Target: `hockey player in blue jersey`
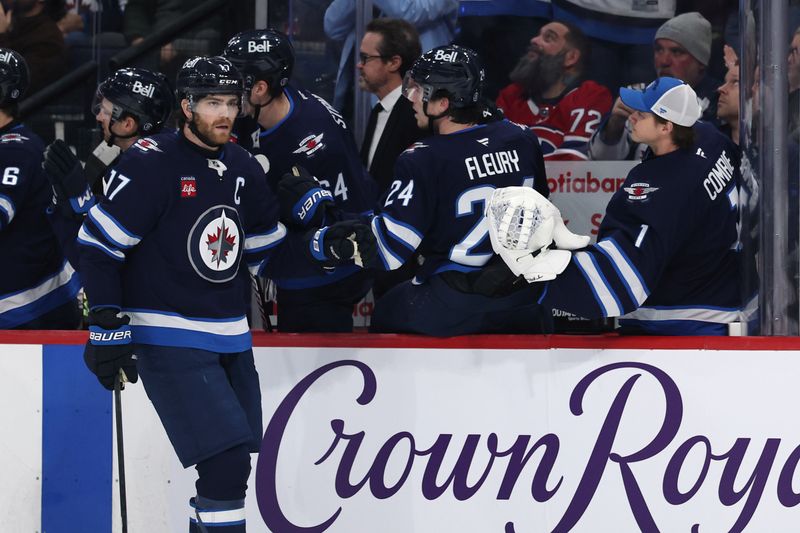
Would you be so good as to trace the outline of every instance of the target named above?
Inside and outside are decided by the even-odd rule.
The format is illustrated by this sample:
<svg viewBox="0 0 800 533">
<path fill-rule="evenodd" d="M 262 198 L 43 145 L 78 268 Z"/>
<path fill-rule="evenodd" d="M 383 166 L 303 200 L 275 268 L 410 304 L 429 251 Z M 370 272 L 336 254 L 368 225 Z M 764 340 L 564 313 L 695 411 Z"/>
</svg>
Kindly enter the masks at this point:
<svg viewBox="0 0 800 533">
<path fill-rule="evenodd" d="M 740 271 L 742 267 L 738 228 L 739 152 L 734 144 L 710 125 L 697 123 L 702 111 L 692 88 L 678 79 L 659 78 L 642 91 L 621 89 L 621 100 L 635 111 L 630 118 L 635 141 L 649 145 L 649 155 L 629 173 L 621 189 L 611 198 L 598 234 L 597 243 L 571 255 L 554 269 L 547 252 L 535 256 L 538 246 L 526 248 L 525 238 L 518 246 L 524 250 L 508 251 L 505 246 L 495 247 L 515 274 L 522 274 L 532 282 L 557 277 L 546 283 L 535 283 L 543 292 L 539 300 L 545 307 L 562 309 L 586 318 L 618 317 L 622 332 L 668 335 L 726 335 L 730 324 L 741 320 L 743 296 L 740 292 Z M 491 213 L 503 197 L 512 205 L 495 218 L 507 220 L 493 236 L 501 244 L 521 229 L 533 236 L 537 235 L 537 221 L 513 216 L 513 209 L 522 206 L 512 191 L 502 191 L 490 202 Z M 547 237 L 534 239 L 547 244 Z M 519 198 L 532 196 L 524 192 Z"/>
<path fill-rule="evenodd" d="M 536 332 L 549 329 L 550 320 L 524 292 L 508 294 L 494 287 L 489 290 L 479 280 L 493 256 L 484 215 L 485 203 L 497 187 L 530 186 L 544 195 L 548 194 L 543 158 L 537 138 L 529 129 L 504 120 L 486 121 L 482 99 L 484 72 L 473 50 L 456 46 L 444 46 L 426 52 L 410 69 L 404 82 L 404 96 L 411 101 L 419 127 L 430 129 L 435 135 L 413 145 L 399 157 L 394 170 L 394 180 L 371 221 L 378 242 L 380 267 L 387 270 L 399 268 L 418 249 L 423 259 L 414 279 L 395 286 L 377 301 L 371 324 L 371 332 L 410 332 L 441 336 L 496 332 Z"/>
<path fill-rule="evenodd" d="M 289 84 L 295 59 L 293 48 L 286 35 L 274 29 L 245 31 L 231 38 L 223 55 L 241 70 L 245 79 L 245 111 L 248 117 L 238 120 L 236 126 L 237 142 L 253 153 L 266 169 L 268 185 L 279 194 L 282 206 L 281 219 L 291 232 L 303 232 L 332 220 L 327 205 L 352 213 L 360 214 L 371 210 L 375 199 L 374 183 L 365 172 L 351 134 L 340 114 L 319 96 L 293 87 Z M 277 284 L 278 329 L 283 332 L 323 331 L 328 332 L 353 331 L 352 306 L 370 290 L 369 274 L 355 265 L 337 267 L 334 271 L 323 272 L 300 257 L 294 261 L 276 262 L 270 265 L 268 276 Z M 297 206 L 284 200 L 277 186 L 281 177 L 289 173 L 282 185 L 295 191 L 304 184 L 302 176 L 293 182 L 290 170 L 295 166 L 303 168 L 319 180 L 319 184 L 299 192 L 302 199 Z M 308 210 L 300 209 L 307 200 L 313 203 Z"/>
<path fill-rule="evenodd" d="M 65 258 L 59 247 L 57 239 L 45 215 L 51 196 L 48 182 L 41 165 L 45 147 L 40 138 L 16 120 L 18 105 L 29 84 L 29 69 L 20 53 L 7 49 L 0 49 L 0 176 L 0 243 L 7 257 L 3 264 L 0 279 L 0 329 L 20 328 L 33 329 L 75 329 L 81 321 L 76 296 L 79 289 L 79 281 L 73 266 Z"/>
<path fill-rule="evenodd" d="M 257 275 L 281 245 L 287 231 L 278 220 L 278 204 L 267 186 L 263 169 L 249 152 L 228 142 L 235 117 L 239 114 L 243 88 L 240 73 L 222 57 L 196 57 L 186 62 L 179 72 L 176 87 L 181 116 L 180 131 L 140 138 L 104 176 L 102 200 L 90 209 L 79 234 L 81 274 L 90 304 L 90 340 L 84 352 L 85 362 L 107 389 L 113 388 L 120 370 L 131 383 L 141 375 L 144 387 L 183 466 L 197 465 L 197 495 L 190 501 L 190 532 L 244 533 L 245 527 L 244 497 L 250 468 L 250 453 L 259 449 L 262 431 L 259 379 L 254 364 L 245 298 L 250 282 L 244 268 Z M 346 233 L 333 226 L 317 242 L 325 261 L 330 258 L 353 259 L 356 249 Z"/>
<path fill-rule="evenodd" d="M 103 133 L 103 140 L 95 149 L 84 166 L 63 140 L 56 140 L 46 148 L 43 166 L 54 191 L 53 204 L 48 211 L 50 220 L 64 250 L 71 261 L 76 256 L 76 237 L 85 215 L 96 202 L 95 194 L 100 192 L 102 185 L 100 178 L 118 161 L 120 155 L 143 136 L 158 133 L 172 111 L 174 98 L 168 82 L 162 74 L 139 68 L 124 68 L 113 73 L 97 88 L 92 111 Z"/>
</svg>

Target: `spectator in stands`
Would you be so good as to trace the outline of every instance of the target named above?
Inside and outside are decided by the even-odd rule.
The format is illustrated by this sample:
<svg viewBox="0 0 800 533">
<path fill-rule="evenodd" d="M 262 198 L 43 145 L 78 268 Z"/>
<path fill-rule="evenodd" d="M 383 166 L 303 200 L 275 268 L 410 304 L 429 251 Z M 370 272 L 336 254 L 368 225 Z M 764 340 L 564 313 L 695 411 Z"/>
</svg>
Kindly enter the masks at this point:
<svg viewBox="0 0 800 533">
<path fill-rule="evenodd" d="M 418 29 L 422 52 L 451 43 L 454 37 L 454 31 L 458 5 L 458 0 L 373 0 L 373 6 L 378 15 L 406 20 Z M 334 0 L 325 12 L 324 29 L 327 36 L 335 41 L 343 41 L 333 102 L 334 107 L 346 117 L 352 115 L 352 95 L 355 66 L 354 62 L 355 36 L 355 22 L 356 4 L 355 0 Z"/>
<path fill-rule="evenodd" d="M 656 30 L 676 14 L 676 1 L 610 0 L 554 0 L 552 4 L 553 19 L 570 22 L 580 28 L 589 38 L 593 61 L 587 65 L 587 77 L 611 89 L 616 97 L 617 87 L 649 81 L 653 78 L 650 68 L 651 46 L 655 37 Z"/>
<path fill-rule="evenodd" d="M 62 76 L 67 72 L 66 50 L 62 33 L 55 21 L 63 14 L 63 1 L 46 3 L 42 0 L 15 0 L 7 11 L 0 4 L 0 46 L 12 49 L 18 52 L 24 57 L 30 71 L 30 85 L 27 93 L 31 95 Z"/>
<path fill-rule="evenodd" d="M 790 46 L 788 58 L 788 74 L 789 94 L 788 98 L 789 132 L 790 137 L 796 142 L 800 139 L 800 26 L 794 32 Z"/>
<path fill-rule="evenodd" d="M 542 27 L 538 35 L 531 39 L 528 51 L 519 60 L 510 77 L 513 83 L 502 90 L 497 100 L 497 105 L 509 120 L 531 126 L 539 138 L 546 160 L 585 160 L 588 143 L 597 126 L 610 109 L 612 100 L 608 89 L 590 80 L 583 80 L 584 67 L 588 57 L 588 43 L 582 31 L 570 23 L 552 22 Z"/>
<path fill-rule="evenodd" d="M 718 119 L 726 124 L 726 129 L 729 129 L 731 139 L 738 145 L 740 144 L 739 131 L 739 60 L 732 48 L 725 44 L 725 59 L 727 70 L 724 82 L 718 89 L 719 97 L 717 107 L 717 115 Z"/>
<path fill-rule="evenodd" d="M 691 86 L 697 95 L 703 111 L 702 120 L 716 122 L 717 100 L 716 90 L 720 83 L 706 75 L 706 67 L 710 58 L 712 37 L 710 23 L 696 11 L 679 15 L 671 19 L 661 26 L 657 32 L 654 43 L 654 66 L 658 77 L 668 76 L 682 80 Z M 647 146 L 631 142 L 628 118 L 633 111 L 618 98 L 615 103 L 608 118 L 593 136 L 589 148 L 589 158 L 596 160 L 639 160 Z"/>
<path fill-rule="evenodd" d="M 361 148 L 362 161 L 372 177 L 376 180 L 380 194 L 388 188 L 393 177 L 394 164 L 399 154 L 428 133 L 418 128 L 411 103 L 401 95 L 401 87 L 404 75 L 422 52 L 417 32 L 411 24 L 401 19 L 379 18 L 371 21 L 368 25 L 360 46 L 360 60 L 357 66 L 359 75 L 358 82 L 360 88 L 375 95 L 379 99 L 372 111 Z"/>
<path fill-rule="evenodd" d="M 500 90 L 510 83 L 509 74 L 514 68 L 518 51 L 526 47 L 530 40 L 531 35 L 537 34 L 541 27 L 551 20 L 551 0 L 501 0 L 487 1 L 460 0 L 458 15 L 458 29 L 454 44 L 476 50 L 486 68 L 486 98 L 492 101 L 496 100 Z"/>
</svg>

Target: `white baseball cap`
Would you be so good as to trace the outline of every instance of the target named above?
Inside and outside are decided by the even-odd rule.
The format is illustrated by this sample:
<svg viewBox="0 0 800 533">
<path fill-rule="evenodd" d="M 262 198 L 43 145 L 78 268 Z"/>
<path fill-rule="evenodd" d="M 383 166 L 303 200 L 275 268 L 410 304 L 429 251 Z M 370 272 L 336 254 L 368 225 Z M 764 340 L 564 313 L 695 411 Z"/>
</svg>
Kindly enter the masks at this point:
<svg viewBox="0 0 800 533">
<path fill-rule="evenodd" d="M 660 77 L 647 86 L 643 91 L 639 91 L 626 88 L 620 88 L 620 97 L 623 103 L 633 109 L 644 112 L 651 112 L 669 121 L 681 126 L 690 127 L 702 116 L 702 109 L 695 92 L 689 85 L 678 79 L 670 77 Z"/>
</svg>

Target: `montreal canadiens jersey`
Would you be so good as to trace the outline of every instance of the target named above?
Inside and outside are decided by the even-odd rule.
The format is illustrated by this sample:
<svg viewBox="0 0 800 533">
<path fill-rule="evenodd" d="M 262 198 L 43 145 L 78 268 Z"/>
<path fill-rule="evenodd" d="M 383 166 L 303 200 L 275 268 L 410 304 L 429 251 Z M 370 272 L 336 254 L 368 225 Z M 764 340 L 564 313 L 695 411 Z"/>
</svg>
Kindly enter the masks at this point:
<svg viewBox="0 0 800 533">
<path fill-rule="evenodd" d="M 52 196 L 52 191 L 42 168 L 44 145 L 41 139 L 23 125 L 13 123 L 0 131 L 0 242 L 6 258 L 0 267 L 0 329 L 12 328 L 30 321 L 74 299 L 80 287 L 79 279 L 72 265 L 65 260 L 45 213 Z"/>
<path fill-rule="evenodd" d="M 381 264 L 387 270 L 397 269 L 418 249 L 425 260 L 417 272 L 418 281 L 446 270 L 471 271 L 484 266 L 493 255 L 484 212 L 486 203 L 497 187 L 530 185 L 546 197 L 549 193 L 539 141 L 529 128 L 503 120 L 471 127 L 449 135 L 437 135 L 416 143 L 400 155 L 395 166 L 394 179 L 372 221 L 372 227 L 377 239 Z"/>
<path fill-rule="evenodd" d="M 340 114 L 323 99 L 312 93 L 289 86 L 284 90 L 291 106 L 287 115 L 280 123 L 265 131 L 252 119 L 238 120 L 235 129 L 237 143 L 255 155 L 267 166 L 267 180 L 274 193 L 282 176 L 291 171 L 292 166 L 302 166 L 320 181 L 321 185 L 332 193 L 336 205 L 341 211 L 356 214 L 367 214 L 372 211 L 376 196 L 375 184 L 364 168 L 351 133 Z M 269 274 L 279 287 L 290 289 L 299 289 L 329 284 L 355 273 L 359 268 L 355 266 L 340 266 L 332 274 L 321 274 L 318 267 L 300 256 L 290 261 L 277 261 L 270 265 Z"/>
<path fill-rule="evenodd" d="M 284 238 L 286 230 L 278 221 L 277 202 L 267 187 L 263 170 L 253 156 L 234 144 L 228 144 L 215 154 L 192 144 L 179 133 L 164 133 L 140 140 L 125 152 L 117 164 L 103 178 L 103 199 L 90 210 L 78 236 L 81 254 L 81 273 L 91 307 L 117 306 L 130 316 L 134 343 L 188 347 L 226 353 L 243 351 L 251 346 L 245 297 L 249 289 L 249 279 L 244 267 L 256 274 L 263 270 L 265 261 Z"/>
<path fill-rule="evenodd" d="M 693 151 L 679 150 L 657 157 L 648 157 L 630 172 L 622 187 L 612 197 L 599 230 L 597 243 L 574 254 L 571 263 L 561 275 L 547 284 L 540 302 L 547 306 L 568 311 L 587 318 L 618 317 L 622 330 L 667 335 L 726 335 L 728 323 L 739 320 L 743 299 L 740 289 L 741 258 L 738 229 L 740 172 L 738 147 L 709 124 L 699 123 L 695 126 L 697 141 Z"/>
<path fill-rule="evenodd" d="M 611 95 L 607 88 L 593 81 L 584 81 L 579 85 L 568 90 L 556 99 L 536 103 L 528 97 L 520 84 L 514 83 L 503 89 L 498 96 L 497 105 L 511 121 L 530 126 L 538 137 L 546 160 L 586 160 L 589 142 L 606 114 L 610 111 L 612 103 Z"/>
</svg>

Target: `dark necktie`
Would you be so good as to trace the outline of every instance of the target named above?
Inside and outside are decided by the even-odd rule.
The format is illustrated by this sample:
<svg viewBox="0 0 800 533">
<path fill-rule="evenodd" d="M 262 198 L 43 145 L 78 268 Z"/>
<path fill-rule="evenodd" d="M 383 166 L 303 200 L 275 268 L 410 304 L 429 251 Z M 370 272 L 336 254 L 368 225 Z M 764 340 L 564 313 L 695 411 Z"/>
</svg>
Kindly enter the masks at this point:
<svg viewBox="0 0 800 533">
<path fill-rule="evenodd" d="M 369 153 L 376 127 L 378 115 L 383 109 L 380 103 L 377 103 L 371 110 L 366 128 L 364 140 L 361 147 L 361 155 L 362 163 L 366 166 L 368 166 L 368 159 Z"/>
</svg>

